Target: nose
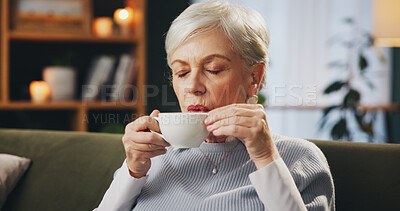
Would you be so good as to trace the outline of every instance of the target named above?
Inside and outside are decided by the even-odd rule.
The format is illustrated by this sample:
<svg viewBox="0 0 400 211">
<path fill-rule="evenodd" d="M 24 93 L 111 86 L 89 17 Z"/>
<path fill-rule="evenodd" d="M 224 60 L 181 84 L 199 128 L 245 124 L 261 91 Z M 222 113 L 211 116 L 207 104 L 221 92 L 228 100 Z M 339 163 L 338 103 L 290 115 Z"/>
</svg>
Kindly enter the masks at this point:
<svg viewBox="0 0 400 211">
<path fill-rule="evenodd" d="M 202 95 L 206 93 L 206 88 L 204 82 L 204 76 L 203 78 L 200 71 L 193 70 L 189 76 L 189 80 L 187 81 L 186 92 L 187 93 L 192 94 L 196 96 L 198 96 Z"/>
</svg>

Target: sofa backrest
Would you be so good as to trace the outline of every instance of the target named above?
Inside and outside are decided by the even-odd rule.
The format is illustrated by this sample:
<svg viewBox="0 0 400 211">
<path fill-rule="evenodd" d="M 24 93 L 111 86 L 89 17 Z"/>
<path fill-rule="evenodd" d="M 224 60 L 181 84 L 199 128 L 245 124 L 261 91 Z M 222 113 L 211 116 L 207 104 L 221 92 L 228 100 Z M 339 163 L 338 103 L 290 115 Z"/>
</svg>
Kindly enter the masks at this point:
<svg viewBox="0 0 400 211">
<path fill-rule="evenodd" d="M 87 211 L 97 207 L 101 200 L 112 179 L 115 170 L 119 168 L 123 161 L 125 155 L 121 139 L 122 135 L 115 135 L 75 132 L 61 132 L 29 130 L 0 130 L 0 153 L 7 153 L 25 157 L 32 159 L 31 165 L 14 190 L 9 196 L 3 208 L 4 211 L 50 210 Z"/>
<path fill-rule="evenodd" d="M 330 166 L 334 181 L 336 198 L 336 209 L 339 211 L 355 211 L 400 210 L 400 144 L 383 144 L 359 143 L 336 141 L 312 141 L 322 150 L 326 157 Z"/>
<path fill-rule="evenodd" d="M 87 211 L 97 207 L 112 179 L 115 170 L 120 167 L 125 156 L 121 140 L 122 135 L 116 135 L 97 133 L 63 132 L 32 130 L 20 130 L 0 129 L 0 153 L 7 153 L 26 157 L 32 159 L 32 164 L 13 192 L 9 196 L 3 209 L 4 211 L 49 210 Z M 356 143 L 333 141 L 312 141 L 323 151 L 330 165 L 335 185 L 336 205 L 337 211 L 374 210 L 400 210 L 399 198 L 400 194 L 400 145 L 392 144 L 378 144 Z"/>
</svg>

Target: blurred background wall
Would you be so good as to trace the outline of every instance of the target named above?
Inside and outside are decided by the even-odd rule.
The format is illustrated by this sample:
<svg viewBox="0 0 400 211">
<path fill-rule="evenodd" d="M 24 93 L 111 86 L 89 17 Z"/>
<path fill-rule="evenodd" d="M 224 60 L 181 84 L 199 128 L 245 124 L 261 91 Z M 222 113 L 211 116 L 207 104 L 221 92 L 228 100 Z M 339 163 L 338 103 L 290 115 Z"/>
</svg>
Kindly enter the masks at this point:
<svg viewBox="0 0 400 211">
<path fill-rule="evenodd" d="M 398 136 L 391 127 L 399 127 L 390 116 L 398 115 L 398 112 L 390 112 L 384 109 L 389 105 L 398 102 L 398 68 L 394 62 L 398 61 L 398 49 L 389 47 L 377 48 L 370 46 L 370 36 L 373 36 L 373 0 L 367 0 L 300 0 L 296 1 L 286 0 L 275 1 L 271 0 L 259 1 L 231 0 L 233 2 L 257 11 L 265 18 L 270 32 L 270 66 L 267 73 L 267 87 L 261 91 L 266 97 L 266 111 L 271 129 L 275 132 L 291 136 L 316 139 L 331 139 L 332 128 L 343 118 L 343 112 L 332 110 L 327 117 L 325 127 L 321 128 L 323 111 L 328 106 L 341 104 L 347 92 L 343 89 L 331 94 L 324 94 L 325 89 L 333 82 L 351 80 L 351 86 L 361 94 L 360 102 L 368 111 L 364 120 L 372 122 L 372 135 L 361 130 L 355 118 L 349 114 L 344 114 L 349 132 L 349 138 L 354 141 L 367 142 L 386 142 L 391 140 L 400 141 Z M 363 70 L 360 66 L 361 56 L 369 63 Z M 338 138 L 347 140 L 345 136 Z"/>
<path fill-rule="evenodd" d="M 117 9 L 127 6 L 139 8 L 136 12 L 144 14 L 145 26 L 134 30 L 137 34 L 133 37 L 109 37 L 104 40 L 91 34 L 86 35 L 76 34 L 71 37 L 64 35 L 53 35 L 43 32 L 37 36 L 29 32 L 21 33 L 8 26 L 13 23 L 13 2 L 30 2 L 26 0 L 1 0 L 1 15 L 0 88 L 0 127 L 9 128 L 22 128 L 89 131 L 96 132 L 123 132 L 124 126 L 139 115 L 149 114 L 152 110 L 157 109 L 163 112 L 179 111 L 179 105 L 168 78 L 171 73 L 167 65 L 164 46 L 165 36 L 171 22 L 186 8 L 192 3 L 205 0 L 147 0 L 118 0 L 110 2 L 105 0 L 93 0 L 91 5 L 93 20 L 104 16 L 110 20 Z M 229 1 L 257 11 L 265 18 L 270 32 L 270 47 L 269 51 L 270 63 L 267 73 L 267 86 L 259 92 L 267 99 L 264 103 L 269 124 L 273 132 L 291 136 L 313 139 L 333 139 L 363 142 L 400 142 L 400 116 L 399 112 L 400 94 L 400 47 L 375 47 L 374 42 L 373 16 L 376 6 L 373 0 L 231 0 Z M 82 85 L 86 79 L 91 61 L 96 57 L 103 54 L 118 58 L 125 53 L 133 55 L 138 62 L 141 74 L 138 79 L 146 95 L 144 99 L 139 101 L 113 104 L 106 99 L 102 102 L 96 101 L 86 106 L 81 104 Z M 31 102 L 29 96 L 29 83 L 33 80 L 42 80 L 42 71 L 45 66 L 55 62 L 53 57 L 67 57 L 73 51 L 69 64 L 76 69 L 78 78 L 76 95 L 72 102 L 37 105 Z M 400 13 L 400 6 L 398 4 L 392 7 L 395 12 Z M 146 2 L 146 7 L 140 6 L 140 2 Z M 119 27 L 114 20 L 112 27 Z M 105 130 L 111 124 L 111 130 Z M 383 0 L 395 2 L 398 0 Z"/>
</svg>

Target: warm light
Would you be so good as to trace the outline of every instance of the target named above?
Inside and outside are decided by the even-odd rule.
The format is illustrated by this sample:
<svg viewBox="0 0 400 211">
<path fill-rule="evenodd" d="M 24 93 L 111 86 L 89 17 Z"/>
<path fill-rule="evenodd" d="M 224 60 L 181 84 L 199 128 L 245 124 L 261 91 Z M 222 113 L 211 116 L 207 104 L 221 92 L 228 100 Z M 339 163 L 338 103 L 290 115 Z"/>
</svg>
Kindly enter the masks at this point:
<svg viewBox="0 0 400 211">
<path fill-rule="evenodd" d="M 128 7 L 121 9 L 117 9 L 114 13 L 114 19 L 116 22 L 116 23 L 121 25 L 124 24 L 130 24 L 132 22 L 133 18 L 133 9 L 129 7 Z"/>
<path fill-rule="evenodd" d="M 130 31 L 131 25 L 133 18 L 133 12 L 132 8 L 127 7 L 122 9 L 117 9 L 114 13 L 114 18 L 115 22 L 119 25 L 120 34 L 123 36 L 130 36 Z"/>
<path fill-rule="evenodd" d="M 375 40 L 376 45 L 381 46 L 396 47 L 400 47 L 400 0 L 374 0 L 373 9 L 374 13 L 373 14 L 373 33 Z"/>
<path fill-rule="evenodd" d="M 42 103 L 48 100 L 50 96 L 50 88 L 48 84 L 46 82 L 42 81 L 32 81 L 30 85 L 30 92 L 31 98 L 34 103 Z"/>
<path fill-rule="evenodd" d="M 129 12 L 125 9 L 121 10 L 118 14 L 119 18 L 124 20 L 128 18 L 129 16 Z"/>
<path fill-rule="evenodd" d="M 93 32 L 96 36 L 103 37 L 107 37 L 111 36 L 113 31 L 112 24 L 112 19 L 109 17 L 100 17 L 93 20 Z"/>
</svg>

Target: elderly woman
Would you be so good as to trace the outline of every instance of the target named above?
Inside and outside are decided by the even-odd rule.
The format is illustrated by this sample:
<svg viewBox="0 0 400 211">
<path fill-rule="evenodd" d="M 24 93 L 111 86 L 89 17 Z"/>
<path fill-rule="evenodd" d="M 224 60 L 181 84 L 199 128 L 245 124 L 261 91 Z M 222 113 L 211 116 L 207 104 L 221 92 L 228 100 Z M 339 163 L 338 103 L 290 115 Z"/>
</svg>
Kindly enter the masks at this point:
<svg viewBox="0 0 400 211">
<path fill-rule="evenodd" d="M 209 112 L 204 124 L 211 133 L 199 148 L 179 149 L 172 149 L 166 141 L 149 130 L 160 132 L 158 124 L 152 117 L 158 116 L 159 111 L 155 110 L 148 116 L 142 117 L 127 125 L 123 141 L 126 153 L 126 160 L 116 174 L 100 205 L 97 210 L 267 210 L 287 211 L 304 210 L 334 210 L 334 189 L 332 177 L 325 157 L 315 145 L 305 140 L 286 137 L 271 133 L 263 107 L 255 103 L 257 91 L 265 85 L 265 71 L 268 64 L 268 53 L 269 35 L 264 20 L 257 12 L 248 10 L 240 6 L 214 1 L 194 4 L 189 7 L 173 21 L 166 37 L 166 48 L 168 63 L 172 71 L 172 84 L 179 101 L 182 112 Z"/>
</svg>

